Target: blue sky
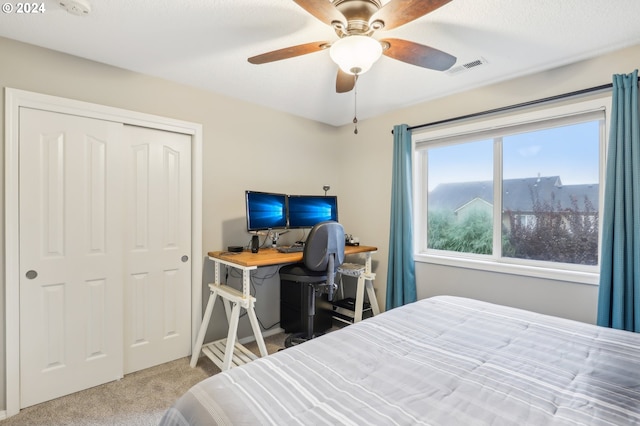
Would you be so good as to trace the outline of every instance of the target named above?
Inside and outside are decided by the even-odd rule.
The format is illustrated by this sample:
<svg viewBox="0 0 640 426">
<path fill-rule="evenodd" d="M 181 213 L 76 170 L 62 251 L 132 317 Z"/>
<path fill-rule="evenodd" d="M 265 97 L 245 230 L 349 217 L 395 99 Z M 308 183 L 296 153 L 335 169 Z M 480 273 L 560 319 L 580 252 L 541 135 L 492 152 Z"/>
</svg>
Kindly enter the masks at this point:
<svg viewBox="0 0 640 426">
<path fill-rule="evenodd" d="M 594 121 L 503 137 L 503 179 L 542 176 L 560 176 L 563 184 L 588 184 L 598 183 L 599 171 L 599 123 Z M 438 183 L 491 180 L 493 175 L 493 139 L 475 142 L 429 149 L 429 189 L 433 189 Z"/>
</svg>

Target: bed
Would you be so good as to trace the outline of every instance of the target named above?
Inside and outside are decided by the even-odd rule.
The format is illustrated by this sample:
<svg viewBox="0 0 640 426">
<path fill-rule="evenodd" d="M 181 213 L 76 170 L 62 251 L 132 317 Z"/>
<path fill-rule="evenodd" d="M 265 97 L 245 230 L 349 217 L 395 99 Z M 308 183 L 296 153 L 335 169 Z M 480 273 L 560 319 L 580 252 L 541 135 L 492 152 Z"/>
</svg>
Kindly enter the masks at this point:
<svg viewBox="0 0 640 426">
<path fill-rule="evenodd" d="M 216 375 L 194 386 L 165 413 L 160 425 L 167 425 L 340 424 L 363 425 L 391 424 L 406 425 L 640 425 L 640 334 L 604 328 L 465 298 L 438 296 L 403 306 L 297 346 Z"/>
</svg>

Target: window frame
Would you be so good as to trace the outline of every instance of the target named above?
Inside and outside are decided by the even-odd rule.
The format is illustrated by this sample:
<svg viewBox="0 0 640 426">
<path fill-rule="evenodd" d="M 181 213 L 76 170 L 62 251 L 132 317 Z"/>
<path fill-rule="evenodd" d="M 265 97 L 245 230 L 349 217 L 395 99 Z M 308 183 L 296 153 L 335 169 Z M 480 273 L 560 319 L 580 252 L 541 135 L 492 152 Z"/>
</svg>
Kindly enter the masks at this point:
<svg viewBox="0 0 640 426">
<path fill-rule="evenodd" d="M 599 265 L 580 265 L 501 257 L 501 225 L 502 215 L 493 214 L 494 228 L 494 250 L 492 255 L 485 255 L 437 250 L 427 248 L 427 165 L 424 150 L 433 147 L 450 145 L 453 140 L 462 140 L 467 137 L 472 140 L 482 137 L 480 133 L 487 133 L 500 128 L 557 120 L 600 111 L 604 112 L 604 121 L 600 127 L 602 143 L 599 148 L 599 200 L 598 211 L 603 213 L 606 155 L 608 141 L 610 117 L 610 108 L 612 96 L 610 92 L 589 97 L 572 98 L 514 110 L 507 113 L 493 114 L 484 118 L 465 119 L 434 126 L 412 133 L 414 211 L 413 212 L 415 236 L 414 241 L 414 261 L 419 262 L 525 276 L 595 285 L 599 284 Z M 502 164 L 501 151 L 496 149 L 494 141 L 493 160 L 493 180 L 501 185 L 494 185 L 494 200 L 499 200 L 498 206 L 502 204 L 502 168 L 494 165 Z M 598 234 L 598 248 L 602 246 L 602 216 L 600 215 Z"/>
</svg>

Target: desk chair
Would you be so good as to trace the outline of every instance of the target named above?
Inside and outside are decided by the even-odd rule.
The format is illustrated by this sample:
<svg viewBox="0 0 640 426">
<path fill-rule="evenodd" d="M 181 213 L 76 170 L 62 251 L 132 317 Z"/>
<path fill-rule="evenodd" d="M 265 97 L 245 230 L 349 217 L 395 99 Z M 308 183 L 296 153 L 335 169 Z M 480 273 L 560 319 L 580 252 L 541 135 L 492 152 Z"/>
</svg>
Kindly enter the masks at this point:
<svg viewBox="0 0 640 426">
<path fill-rule="evenodd" d="M 308 311 L 308 318 L 305 332 L 290 335 L 285 341 L 285 346 L 289 347 L 314 338 L 314 319 L 316 312 L 316 298 L 319 291 L 327 291 L 329 301 L 333 301 L 333 296 L 336 286 L 334 282 L 337 269 L 344 261 L 345 236 L 343 226 L 334 220 L 317 223 L 311 230 L 305 244 L 302 263 L 284 266 L 279 270 L 281 282 L 291 282 L 295 285 L 305 285 L 309 286 L 307 305 Z"/>
</svg>

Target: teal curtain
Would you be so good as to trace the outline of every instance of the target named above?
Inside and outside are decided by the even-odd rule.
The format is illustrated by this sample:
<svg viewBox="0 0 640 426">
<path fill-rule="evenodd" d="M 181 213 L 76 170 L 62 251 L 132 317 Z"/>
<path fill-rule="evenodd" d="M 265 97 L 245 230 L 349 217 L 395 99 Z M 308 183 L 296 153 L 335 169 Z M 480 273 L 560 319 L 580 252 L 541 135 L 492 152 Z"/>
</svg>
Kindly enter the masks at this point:
<svg viewBox="0 0 640 426">
<path fill-rule="evenodd" d="M 610 133 L 607 162 L 604 201 L 600 281 L 597 320 L 598 325 L 631 331 L 640 332 L 640 149 L 638 103 L 638 69 L 630 75 L 613 75 L 613 86 Z"/>
<path fill-rule="evenodd" d="M 411 133 L 406 125 L 406 124 L 394 126 L 394 137 L 392 183 L 390 231 L 386 302 L 386 310 L 394 308 L 417 300 L 416 294 L 415 271 L 413 256 L 413 221 L 412 217 L 413 209 L 412 197 L 413 193 L 412 184 L 412 150 Z"/>
</svg>

